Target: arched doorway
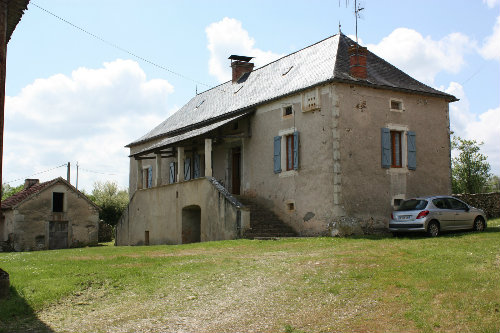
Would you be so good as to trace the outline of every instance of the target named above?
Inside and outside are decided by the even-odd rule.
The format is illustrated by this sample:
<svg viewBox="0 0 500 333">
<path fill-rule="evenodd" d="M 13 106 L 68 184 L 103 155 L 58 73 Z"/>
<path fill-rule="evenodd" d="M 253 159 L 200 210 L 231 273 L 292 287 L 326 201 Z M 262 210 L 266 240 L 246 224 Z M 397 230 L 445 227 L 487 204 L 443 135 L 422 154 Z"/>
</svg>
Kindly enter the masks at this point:
<svg viewBox="0 0 500 333">
<path fill-rule="evenodd" d="M 182 244 L 192 243 L 201 241 L 201 208 L 195 204 L 191 206 L 187 206 L 182 209 Z"/>
</svg>

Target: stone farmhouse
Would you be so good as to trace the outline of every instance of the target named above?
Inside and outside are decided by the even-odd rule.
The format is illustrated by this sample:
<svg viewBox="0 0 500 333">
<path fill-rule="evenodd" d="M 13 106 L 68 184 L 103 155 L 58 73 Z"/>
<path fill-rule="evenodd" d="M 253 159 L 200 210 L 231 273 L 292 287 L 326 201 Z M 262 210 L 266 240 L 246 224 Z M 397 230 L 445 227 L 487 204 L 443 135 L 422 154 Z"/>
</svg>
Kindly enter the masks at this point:
<svg viewBox="0 0 500 333">
<path fill-rule="evenodd" d="M 36 179 L 26 179 L 23 190 L 1 202 L 3 217 L 0 223 L 0 242 L 16 251 L 30 251 L 35 250 L 58 249 L 98 244 L 99 208 L 80 192 L 64 179 L 59 177 L 53 180 L 41 183 Z"/>
<path fill-rule="evenodd" d="M 449 194 L 451 190 L 449 103 L 458 100 L 453 96 L 434 89 L 416 80 L 340 33 L 257 69 L 251 62 L 251 57 L 231 55 L 232 80 L 197 95 L 178 111 L 145 135 L 130 144 L 130 203 L 117 228 L 117 245 L 168 244 L 286 234 L 306 236 L 370 233 L 388 226 L 391 210 L 406 198 L 419 195 Z"/>
</svg>

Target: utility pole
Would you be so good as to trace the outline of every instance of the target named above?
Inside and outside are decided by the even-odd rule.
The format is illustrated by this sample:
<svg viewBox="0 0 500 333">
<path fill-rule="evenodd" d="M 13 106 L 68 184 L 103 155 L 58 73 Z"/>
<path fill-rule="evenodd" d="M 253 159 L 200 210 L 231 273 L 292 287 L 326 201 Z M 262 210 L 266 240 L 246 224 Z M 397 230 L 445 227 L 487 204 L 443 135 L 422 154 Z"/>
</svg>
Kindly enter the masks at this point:
<svg viewBox="0 0 500 333">
<path fill-rule="evenodd" d="M 78 160 L 76 166 L 77 166 L 76 179 L 76 188 L 78 191 L 78 179 L 79 171 L 79 167 Z"/>
<path fill-rule="evenodd" d="M 69 184 L 70 182 L 70 167 L 71 169 L 70 164 L 70 162 L 68 162 L 67 165 L 67 180 Z"/>
</svg>

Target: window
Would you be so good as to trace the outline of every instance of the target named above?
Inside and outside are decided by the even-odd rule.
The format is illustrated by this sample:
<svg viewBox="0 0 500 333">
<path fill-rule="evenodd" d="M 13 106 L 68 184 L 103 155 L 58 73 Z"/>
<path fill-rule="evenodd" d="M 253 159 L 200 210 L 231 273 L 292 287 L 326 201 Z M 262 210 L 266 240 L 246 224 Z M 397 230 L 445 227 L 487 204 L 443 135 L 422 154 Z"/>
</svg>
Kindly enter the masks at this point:
<svg viewBox="0 0 500 333">
<path fill-rule="evenodd" d="M 288 135 L 284 138 L 286 138 L 286 169 L 287 171 L 292 170 L 294 169 L 294 165 L 293 161 L 294 157 L 293 158 L 294 152 L 294 135 L 292 134 L 293 135 Z"/>
<path fill-rule="evenodd" d="M 170 162 L 169 167 L 169 183 L 172 184 L 176 182 L 176 163 L 174 162 Z"/>
<path fill-rule="evenodd" d="M 401 132 L 397 131 L 392 131 L 390 132 L 391 136 L 391 167 L 395 168 L 399 168 L 402 167 L 401 158 Z"/>
<path fill-rule="evenodd" d="M 148 168 L 143 169 L 144 188 L 152 188 L 153 178 L 153 173 L 152 166 L 146 167 Z"/>
<path fill-rule="evenodd" d="M 64 193 L 57 192 L 53 192 L 53 212 L 63 212 L 64 194 Z"/>
<path fill-rule="evenodd" d="M 283 131 L 282 135 L 274 137 L 274 173 L 282 173 L 282 165 L 284 165 L 286 171 L 298 170 L 299 162 L 299 132 L 292 129 Z M 284 153 L 282 157 L 281 152 L 283 150 Z"/>
<path fill-rule="evenodd" d="M 283 108 L 283 117 L 290 116 L 294 115 L 293 114 L 293 110 L 292 106 L 287 106 Z"/>
<path fill-rule="evenodd" d="M 391 99 L 390 102 L 390 107 L 391 111 L 403 111 L 403 102 L 400 100 L 395 99 Z"/>
<path fill-rule="evenodd" d="M 415 132 L 404 130 L 402 126 L 396 126 L 396 129 L 382 128 L 381 138 L 382 140 L 382 168 L 402 168 L 406 166 L 409 170 L 416 170 L 416 136 Z"/>
</svg>

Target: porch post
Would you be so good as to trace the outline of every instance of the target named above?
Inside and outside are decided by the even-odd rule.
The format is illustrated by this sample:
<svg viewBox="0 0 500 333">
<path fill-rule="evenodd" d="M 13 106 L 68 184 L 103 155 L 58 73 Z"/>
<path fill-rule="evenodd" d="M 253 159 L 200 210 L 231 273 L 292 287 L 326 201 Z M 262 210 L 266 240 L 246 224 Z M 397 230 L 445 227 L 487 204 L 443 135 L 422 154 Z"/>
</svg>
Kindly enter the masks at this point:
<svg viewBox="0 0 500 333">
<path fill-rule="evenodd" d="M 154 186 L 161 186 L 162 184 L 162 178 L 161 174 L 162 172 L 162 168 L 161 153 L 156 153 L 156 171 L 155 182 Z"/>
<path fill-rule="evenodd" d="M 177 171 L 177 176 L 178 182 L 184 181 L 184 158 L 185 156 L 184 151 L 184 147 L 177 147 L 177 162 L 178 166 Z"/>
<path fill-rule="evenodd" d="M 213 173 L 212 168 L 212 139 L 205 139 L 205 177 L 212 177 Z"/>
<path fill-rule="evenodd" d="M 142 160 L 138 159 L 140 160 L 136 160 L 137 166 L 137 180 L 136 189 L 138 190 L 143 188 L 143 175 L 142 164 Z"/>
</svg>

